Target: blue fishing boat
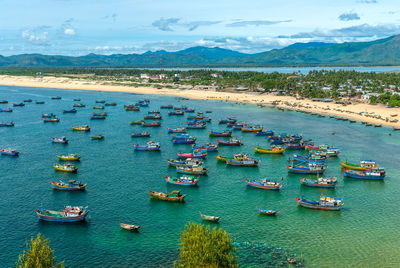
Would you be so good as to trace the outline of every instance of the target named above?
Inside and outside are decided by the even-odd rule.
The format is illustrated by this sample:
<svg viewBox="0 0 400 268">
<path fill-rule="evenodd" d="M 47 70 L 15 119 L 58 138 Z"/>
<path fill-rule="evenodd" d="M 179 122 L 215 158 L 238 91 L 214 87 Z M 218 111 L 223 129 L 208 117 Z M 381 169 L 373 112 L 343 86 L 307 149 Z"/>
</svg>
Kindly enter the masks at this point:
<svg viewBox="0 0 400 268">
<path fill-rule="evenodd" d="M 61 96 L 54 96 L 50 98 L 54 100 L 58 100 L 62 99 Z"/>
<path fill-rule="evenodd" d="M 84 221 L 89 212 L 87 208 L 79 207 L 66 206 L 63 211 L 56 211 L 43 209 L 42 207 L 39 209 L 35 209 L 35 211 L 37 215 L 40 220 L 48 221 L 61 222 L 73 222 Z"/>
<path fill-rule="evenodd" d="M 179 165 L 194 166 L 202 166 L 203 164 L 204 163 L 200 160 L 195 158 L 188 158 L 175 160 L 173 159 L 169 159 L 169 158 L 167 159 L 168 165 L 173 166 L 175 167 Z"/>
<path fill-rule="evenodd" d="M 156 142 L 150 141 L 145 145 L 134 144 L 134 146 L 135 150 L 142 151 L 159 151 L 160 149 L 160 144 Z"/>
<path fill-rule="evenodd" d="M 142 132 L 140 133 L 130 133 L 131 137 L 150 137 L 151 135 L 151 133 L 147 132 Z"/>
<path fill-rule="evenodd" d="M 340 210 L 343 204 L 342 198 L 333 197 L 329 197 L 321 195 L 319 201 L 317 201 L 306 199 L 302 196 L 301 198 L 296 198 L 297 205 L 303 207 L 311 209 L 323 210 L 327 210 L 336 211 Z"/>
<path fill-rule="evenodd" d="M 227 130 L 225 131 L 208 131 L 210 137 L 230 137 L 232 134 L 232 132 Z"/>
<path fill-rule="evenodd" d="M 218 151 L 218 146 L 217 144 L 207 143 L 206 144 L 201 146 L 193 145 L 192 144 L 192 149 L 195 150 L 204 150 L 208 152 L 214 152 Z"/>
<path fill-rule="evenodd" d="M 259 160 L 247 157 L 242 158 L 244 159 L 227 159 L 226 162 L 227 165 L 237 166 L 246 167 L 257 167 L 259 162 Z"/>
<path fill-rule="evenodd" d="M 200 165 L 201 166 L 193 165 L 177 165 L 176 168 L 176 170 L 178 173 L 192 175 L 206 175 L 207 171 L 208 171 L 207 168 L 204 167 Z"/>
<path fill-rule="evenodd" d="M 180 116 L 184 115 L 184 111 L 178 110 L 174 111 L 169 111 L 168 114 L 170 116 L 174 115 L 179 116 Z"/>
<path fill-rule="evenodd" d="M 272 136 L 274 135 L 274 131 L 270 130 L 266 130 L 268 131 L 264 131 L 256 132 L 256 136 Z"/>
<path fill-rule="evenodd" d="M 173 109 L 173 105 L 162 105 L 161 104 L 160 109 Z"/>
<path fill-rule="evenodd" d="M 15 156 L 19 156 L 19 152 L 14 149 L 7 148 L 9 149 L 0 149 L 0 154 L 2 155 Z"/>
<path fill-rule="evenodd" d="M 321 163 L 321 164 L 325 163 L 326 159 L 327 158 L 323 156 L 313 155 L 306 156 L 298 155 L 295 154 L 294 156 L 293 153 L 289 159 L 289 161 L 299 162 L 312 163 Z"/>
<path fill-rule="evenodd" d="M 317 180 L 306 178 L 300 178 L 300 184 L 303 185 L 311 187 L 328 188 L 334 188 L 337 184 L 337 178 L 327 178 L 321 177 L 319 178 L 315 179 Z"/>
<path fill-rule="evenodd" d="M 347 168 L 343 168 L 344 176 L 347 177 L 357 179 L 376 180 L 383 180 L 385 177 L 385 170 L 382 168 L 375 168 L 367 169 L 364 171 L 358 170 L 354 170 Z"/>
<path fill-rule="evenodd" d="M 98 116 L 100 115 L 94 115 L 90 117 L 90 120 L 102 120 L 106 119 L 106 116 L 102 115 Z"/>
<path fill-rule="evenodd" d="M 206 127 L 206 123 L 202 123 L 204 124 L 187 124 L 186 128 L 189 129 L 205 129 Z"/>
<path fill-rule="evenodd" d="M 302 143 L 287 143 L 285 146 L 286 150 L 303 150 L 305 147 L 306 146 Z"/>
<path fill-rule="evenodd" d="M 327 167 L 322 164 L 316 163 L 306 163 L 306 165 L 299 165 L 295 166 L 292 162 L 292 165 L 287 165 L 287 169 L 289 173 L 306 174 L 320 174 L 324 173 Z"/>
<path fill-rule="evenodd" d="M 26 105 L 23 103 L 14 103 L 13 106 L 16 107 L 22 107 Z"/>
<path fill-rule="evenodd" d="M 0 112 L 12 112 L 14 111 L 10 108 L 5 108 L 7 109 L 0 109 Z"/>
<path fill-rule="evenodd" d="M 245 177 L 245 181 L 248 186 L 261 189 L 270 190 L 280 190 L 282 186 L 282 178 L 280 182 L 274 181 L 267 178 L 260 181 L 256 180 L 250 180 L 246 178 Z"/>
<path fill-rule="evenodd" d="M 96 100 L 95 103 L 105 103 L 105 100 Z"/>
<path fill-rule="evenodd" d="M 0 127 L 13 127 L 16 125 L 12 122 L 8 122 L 4 123 L 0 123 Z"/>
<path fill-rule="evenodd" d="M 42 114 L 42 118 L 56 118 L 56 115 L 52 113 L 48 114 Z"/>
<path fill-rule="evenodd" d="M 189 176 L 182 176 L 179 178 L 175 178 L 167 176 L 165 176 L 165 181 L 170 184 L 176 185 L 187 186 L 197 186 L 199 179 Z"/>
<path fill-rule="evenodd" d="M 167 128 L 169 134 L 170 133 L 186 133 L 186 129 L 184 128 L 177 128 L 173 129 L 171 128 Z"/>
<path fill-rule="evenodd" d="M 193 136 L 189 136 L 188 134 L 183 134 L 179 135 L 171 136 L 171 139 L 174 144 L 191 144 L 195 143 L 195 142 L 197 138 Z"/>
<path fill-rule="evenodd" d="M 76 109 L 73 109 L 69 110 L 63 110 L 63 113 L 75 113 L 78 111 Z"/>
</svg>

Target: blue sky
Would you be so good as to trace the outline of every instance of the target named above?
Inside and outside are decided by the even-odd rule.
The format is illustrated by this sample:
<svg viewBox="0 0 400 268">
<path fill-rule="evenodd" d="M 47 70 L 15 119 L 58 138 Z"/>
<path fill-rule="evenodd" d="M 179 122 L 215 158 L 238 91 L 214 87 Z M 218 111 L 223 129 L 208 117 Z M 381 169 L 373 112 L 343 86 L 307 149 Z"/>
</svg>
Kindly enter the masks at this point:
<svg viewBox="0 0 400 268">
<path fill-rule="evenodd" d="M 89 53 L 105 54 L 120 53 L 142 53 L 149 50 L 153 51 L 163 49 L 170 51 L 175 51 L 194 46 L 217 46 L 249 53 L 265 51 L 286 46 L 298 42 L 322 41 L 327 42 L 367 41 L 385 37 L 400 33 L 400 6 L 398 0 L 273 0 L 203 0 L 199 1 L 179 0 L 154 0 L 150 1 L 136 0 L 0 0 L 2 11 L 0 22 L 0 54 L 5 56 L 26 53 L 35 53 L 69 55 L 85 55 Z"/>
</svg>

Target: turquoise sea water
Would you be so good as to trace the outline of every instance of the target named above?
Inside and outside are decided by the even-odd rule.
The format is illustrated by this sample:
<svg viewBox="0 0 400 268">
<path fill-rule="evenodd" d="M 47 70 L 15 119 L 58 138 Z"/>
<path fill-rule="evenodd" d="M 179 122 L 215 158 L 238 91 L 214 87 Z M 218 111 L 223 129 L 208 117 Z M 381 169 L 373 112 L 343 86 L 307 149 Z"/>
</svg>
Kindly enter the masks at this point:
<svg viewBox="0 0 400 268">
<path fill-rule="evenodd" d="M 200 223 L 199 212 L 222 217 L 219 227 L 228 231 L 235 241 L 264 243 L 271 246 L 291 250 L 304 258 L 307 267 L 398 267 L 400 263 L 398 232 L 400 219 L 398 204 L 400 197 L 400 133 L 394 132 L 390 137 L 388 128 L 368 128 L 362 125 L 293 112 L 284 112 L 268 108 L 224 102 L 191 100 L 179 101 L 175 97 L 114 93 L 16 87 L 0 87 L 0 100 L 7 99 L 11 104 L 0 104 L 4 108 L 28 98 L 47 101 L 43 106 L 28 102 L 25 107 L 13 107 L 14 113 L 0 113 L 0 122 L 15 121 L 15 128 L 0 128 L 0 148 L 14 147 L 21 153 L 19 158 L 0 156 L 2 175 L 0 181 L 0 267 L 11 267 L 24 248 L 26 239 L 40 232 L 49 238 L 58 260 L 65 260 L 67 267 L 169 267 L 176 258 L 180 232 L 188 221 Z M 142 131 L 142 126 L 131 126 L 128 121 L 141 119 L 148 110 L 155 110 L 165 104 L 186 105 L 199 111 L 212 110 L 213 121 L 206 129 L 224 130 L 225 125 L 218 125 L 218 119 L 235 116 L 241 121 L 260 124 L 277 132 L 300 133 L 319 144 L 326 143 L 340 147 L 342 152 L 338 158 L 329 159 L 326 176 L 338 176 L 340 183 L 336 190 L 307 188 L 299 184 L 299 175 L 288 175 L 286 169 L 288 152 L 282 156 L 256 155 L 262 161 L 259 168 L 228 167 L 215 161 L 215 153 L 210 153 L 204 163 L 209 169 L 209 175 L 200 179 L 199 186 L 195 188 L 166 185 L 164 175 L 177 176 L 175 169 L 167 166 L 166 158 L 173 158 L 176 152 L 190 152 L 190 145 L 173 145 L 165 128 L 183 126 L 185 117 L 167 117 L 167 110 L 162 110 L 163 124 L 161 128 L 145 128 L 152 133 L 151 139 L 161 142 L 161 152 L 134 152 L 133 142 L 145 143 L 149 138 L 132 139 L 128 133 Z M 384 182 L 343 179 L 338 162 L 345 159 L 357 161 L 362 158 L 376 159 L 387 171 L 387 178 Z M 41 205 L 49 209 L 62 209 L 64 205 L 78 205 L 89 206 L 90 214 L 86 223 L 52 223 L 39 221 L 33 211 Z M 316 211 L 297 207 L 295 198 L 303 194 L 307 197 L 317 199 L 321 193 L 343 197 L 345 205 L 342 212 Z M 266 137 L 257 137 L 252 133 L 235 132 L 234 136 L 243 140 L 243 147 L 221 147 L 218 154 L 227 155 L 242 151 L 253 154 L 253 145 L 267 145 Z M 55 172 L 51 164 L 58 162 L 56 154 L 77 153 L 82 156 L 77 175 Z M 279 192 L 260 190 L 246 187 L 244 177 L 261 178 L 266 176 L 278 179 L 284 176 L 284 188 Z M 50 187 L 50 180 L 73 178 L 88 184 L 87 192 L 55 192 Z M 148 189 L 164 192 L 179 189 L 188 196 L 184 205 L 149 200 Z M 119 104 L 115 107 L 105 107 L 110 116 L 104 121 L 89 121 L 96 100 L 102 99 Z M 144 98 L 151 99 L 150 107 L 137 112 L 125 112 L 123 106 Z M 73 97 L 88 105 L 74 114 L 62 114 L 62 109 L 72 109 Z M 189 130 L 190 134 L 197 136 L 199 144 L 217 139 L 208 137 L 207 130 Z M 140 233 L 131 233 L 120 229 L 118 221 L 141 225 Z M 41 113 L 56 113 L 62 120 L 58 123 L 42 123 Z M 272 217 L 259 215 L 256 206 L 279 210 L 279 215 Z M 75 124 L 89 124 L 92 129 L 90 133 L 73 132 L 70 127 Z M 49 138 L 64 135 L 71 141 L 68 145 L 52 144 Z M 89 135 L 103 134 L 106 138 L 102 141 L 90 140 Z M 62 96 L 63 100 L 49 100 L 54 95 Z M 241 258 L 242 266 L 250 265 L 248 260 Z M 266 267 L 252 261 L 252 267 Z"/>
</svg>

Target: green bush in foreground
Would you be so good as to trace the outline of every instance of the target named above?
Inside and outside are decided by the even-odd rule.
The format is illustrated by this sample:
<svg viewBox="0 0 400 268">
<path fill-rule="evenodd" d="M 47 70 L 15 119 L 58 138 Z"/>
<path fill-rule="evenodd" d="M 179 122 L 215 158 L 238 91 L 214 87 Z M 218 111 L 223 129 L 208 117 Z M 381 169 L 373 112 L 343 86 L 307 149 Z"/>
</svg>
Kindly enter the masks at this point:
<svg viewBox="0 0 400 268">
<path fill-rule="evenodd" d="M 64 263 L 55 264 L 56 260 L 57 259 L 53 256 L 55 251 L 51 249 L 49 245 L 50 241 L 39 233 L 35 239 L 31 236 L 30 244 L 27 242 L 26 244 L 27 250 L 20 254 L 18 260 L 15 265 L 16 267 L 21 268 L 46 268 L 55 267 L 59 268 L 64 267 Z"/>
<path fill-rule="evenodd" d="M 216 227 L 211 230 L 210 227 L 206 227 L 201 224 L 190 223 L 185 226 L 185 230 L 181 233 L 180 240 L 181 241 L 180 248 L 179 261 L 175 263 L 175 267 L 238 267 L 235 256 L 233 254 L 236 250 L 228 233 L 225 231 Z"/>
</svg>

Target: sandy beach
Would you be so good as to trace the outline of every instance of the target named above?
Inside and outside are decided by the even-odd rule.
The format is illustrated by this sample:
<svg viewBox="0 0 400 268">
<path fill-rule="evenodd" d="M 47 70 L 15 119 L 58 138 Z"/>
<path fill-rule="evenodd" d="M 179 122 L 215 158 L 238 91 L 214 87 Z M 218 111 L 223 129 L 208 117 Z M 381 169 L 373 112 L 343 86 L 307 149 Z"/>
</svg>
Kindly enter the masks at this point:
<svg viewBox="0 0 400 268">
<path fill-rule="evenodd" d="M 136 87 L 123 82 L 103 81 L 98 81 L 75 78 L 46 76 L 42 77 L 16 76 L 0 75 L 0 85 L 31 87 L 37 87 L 61 89 L 102 91 L 165 95 L 169 95 L 197 99 L 227 101 L 249 103 L 256 104 L 262 106 L 272 106 L 281 109 L 287 109 L 310 113 L 322 116 L 329 116 L 370 123 L 377 126 L 382 125 L 390 127 L 400 127 L 400 123 L 397 118 L 400 117 L 400 108 L 387 108 L 382 105 L 373 105 L 362 103 L 355 103 L 345 106 L 341 104 L 317 102 L 313 102 L 307 99 L 301 100 L 288 96 L 277 96 L 273 95 L 248 92 L 243 93 L 221 92 L 203 90 L 185 89 L 178 89 L 143 87 Z"/>
</svg>

